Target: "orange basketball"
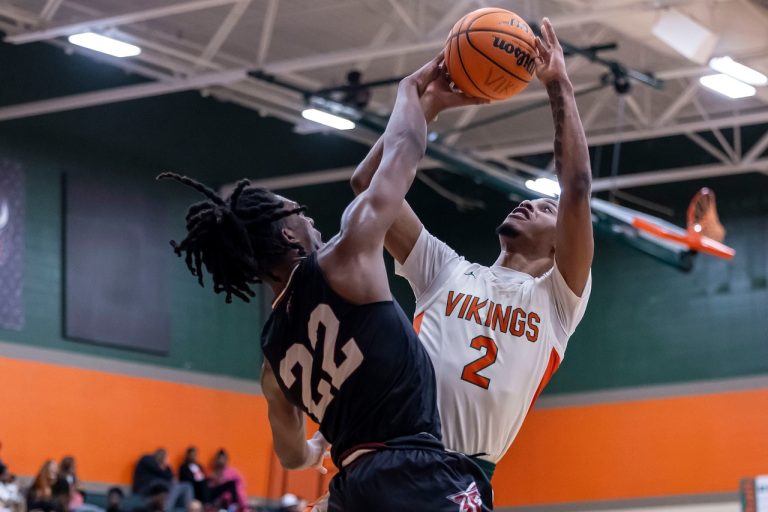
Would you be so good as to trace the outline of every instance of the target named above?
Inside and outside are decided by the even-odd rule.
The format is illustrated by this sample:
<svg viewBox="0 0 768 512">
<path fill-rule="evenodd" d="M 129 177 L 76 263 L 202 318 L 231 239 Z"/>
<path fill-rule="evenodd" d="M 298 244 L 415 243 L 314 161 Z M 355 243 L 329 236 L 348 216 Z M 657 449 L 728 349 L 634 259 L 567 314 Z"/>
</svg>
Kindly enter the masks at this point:
<svg viewBox="0 0 768 512">
<path fill-rule="evenodd" d="M 456 23 L 452 29 L 444 51 L 445 63 L 454 85 L 470 96 L 494 100 L 504 100 L 522 91 L 532 79 L 534 74 L 534 60 L 536 55 L 534 34 L 526 22 L 513 12 L 498 8 L 483 8 L 469 13 Z"/>
</svg>

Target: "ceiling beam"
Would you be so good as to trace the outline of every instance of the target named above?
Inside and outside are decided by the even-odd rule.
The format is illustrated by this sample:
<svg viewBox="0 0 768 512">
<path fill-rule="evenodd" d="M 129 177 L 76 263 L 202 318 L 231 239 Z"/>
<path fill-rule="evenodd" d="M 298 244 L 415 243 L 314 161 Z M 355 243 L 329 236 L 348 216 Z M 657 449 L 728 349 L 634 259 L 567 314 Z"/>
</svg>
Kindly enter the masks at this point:
<svg viewBox="0 0 768 512">
<path fill-rule="evenodd" d="M 676 115 L 691 101 L 699 90 L 699 85 L 697 81 L 692 81 L 688 86 L 667 108 L 657 119 L 654 124 L 655 127 L 659 127 L 664 125 L 673 120 Z"/>
<path fill-rule="evenodd" d="M 398 0 L 388 0 L 389 3 L 403 22 L 410 30 L 414 35 L 420 35 L 419 29 L 414 21 L 412 16 L 408 12 L 399 2 Z"/>
<path fill-rule="evenodd" d="M 732 163 L 733 161 L 729 156 L 724 153 L 698 134 L 693 132 L 689 132 L 684 135 L 694 142 L 699 146 L 721 162 L 724 163 Z"/>
<path fill-rule="evenodd" d="M 698 179 L 768 171 L 768 159 L 762 159 L 751 163 L 725 164 L 716 164 L 661 170 L 594 179 L 592 183 L 592 191 L 597 192 L 615 189 L 632 188 Z"/>
<path fill-rule="evenodd" d="M 48 0 L 40 13 L 39 18 L 44 21 L 50 21 L 55 15 L 64 0 Z"/>
<path fill-rule="evenodd" d="M 436 51 L 444 45 L 445 39 L 425 41 L 413 43 L 404 43 L 383 45 L 377 48 L 370 48 L 366 47 L 343 50 L 335 52 L 326 52 L 321 55 L 302 57 L 268 63 L 263 67 L 266 73 L 277 74 L 314 69 L 354 62 L 364 59 L 376 59 L 396 56 L 410 53 L 432 51 Z"/>
<path fill-rule="evenodd" d="M 247 77 L 247 70 L 232 70 L 224 72 L 218 72 L 200 75 L 186 79 L 120 87 L 90 93 L 78 94 L 45 100 L 7 106 L 0 108 L 0 121 L 4 121 L 84 108 L 89 107 L 173 93 L 192 89 L 196 89 L 219 84 L 226 84 L 242 80 Z"/>
<path fill-rule="evenodd" d="M 446 37 L 448 31 L 465 13 L 469 11 L 469 4 L 473 2 L 470 0 L 457 0 L 453 2 L 452 7 L 446 11 L 442 18 L 433 24 L 433 28 L 429 31 L 428 36 L 432 37 L 441 36 Z"/>
<path fill-rule="evenodd" d="M 351 63 L 363 58 L 377 59 L 426 51 L 435 51 L 443 47 L 445 43 L 445 34 L 437 34 L 438 37 L 409 43 L 405 43 L 374 49 L 362 47 L 332 52 L 325 52 L 321 54 L 272 62 L 265 65 L 264 71 L 275 74 L 312 69 Z M 558 16 L 553 19 L 553 24 L 559 28 L 568 27 L 601 20 L 607 16 L 612 16 L 640 11 L 654 11 L 661 7 L 659 3 L 646 0 L 630 0 L 607 8 L 599 7 L 586 12 L 570 13 Z M 699 3 L 706 0 L 668 0 L 661 2 L 661 6 Z M 717 0 L 726 2 L 734 0 Z"/>
<path fill-rule="evenodd" d="M 768 147 L 768 129 L 763 135 L 750 149 L 743 157 L 743 162 L 748 163 L 756 160 Z"/>
<path fill-rule="evenodd" d="M 722 128 L 730 128 L 736 126 L 750 125 L 768 123 L 768 109 L 762 109 L 756 112 L 699 120 L 668 126 L 616 133 L 612 131 L 600 134 L 587 134 L 589 146 L 595 146 L 607 144 L 657 138 L 684 134 L 692 132 L 699 132 Z M 534 142 L 526 144 L 513 145 L 477 151 L 479 155 L 493 158 L 518 156 L 547 153 L 552 151 L 552 142 L 548 141 Z"/>
<path fill-rule="evenodd" d="M 239 0 L 194 0 L 156 8 L 109 16 L 73 23 L 59 25 L 43 29 L 9 35 L 5 37 L 4 41 L 15 44 L 23 44 L 57 38 L 87 31 L 107 28 L 194 11 L 230 4 Z"/>
<path fill-rule="evenodd" d="M 201 54 L 197 62 L 197 66 L 204 66 L 206 62 L 211 61 L 221 48 L 224 43 L 245 13 L 252 0 L 238 0 L 231 8 L 226 17 Z"/>
<path fill-rule="evenodd" d="M 268 0 L 260 37 L 259 48 L 256 61 L 257 66 L 262 66 L 266 59 L 272 39 L 276 19 L 279 5 L 279 0 Z"/>
</svg>

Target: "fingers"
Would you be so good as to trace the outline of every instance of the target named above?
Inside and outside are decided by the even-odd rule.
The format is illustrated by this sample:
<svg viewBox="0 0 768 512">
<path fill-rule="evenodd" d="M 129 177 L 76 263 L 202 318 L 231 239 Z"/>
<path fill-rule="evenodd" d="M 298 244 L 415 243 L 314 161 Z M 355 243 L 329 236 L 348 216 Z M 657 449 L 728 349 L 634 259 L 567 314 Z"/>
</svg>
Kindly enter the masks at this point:
<svg viewBox="0 0 768 512">
<path fill-rule="evenodd" d="M 483 98 L 468 97 L 468 95 L 465 99 L 465 105 L 486 105 L 491 103 L 491 101 L 487 99 Z"/>
<path fill-rule="evenodd" d="M 535 42 L 537 51 L 541 57 L 547 56 L 551 53 L 551 49 L 546 42 L 539 37 L 536 37 Z"/>
<path fill-rule="evenodd" d="M 550 47 L 557 47 L 559 44 L 554 28 L 549 18 L 545 17 L 542 21 L 542 34 Z"/>
</svg>

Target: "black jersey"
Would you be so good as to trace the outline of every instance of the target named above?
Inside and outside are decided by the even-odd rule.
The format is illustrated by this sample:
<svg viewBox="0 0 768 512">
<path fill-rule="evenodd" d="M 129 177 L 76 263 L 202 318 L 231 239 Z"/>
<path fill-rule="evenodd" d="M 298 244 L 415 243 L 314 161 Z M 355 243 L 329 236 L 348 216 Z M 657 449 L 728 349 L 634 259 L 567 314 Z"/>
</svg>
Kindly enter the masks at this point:
<svg viewBox="0 0 768 512">
<path fill-rule="evenodd" d="M 440 439 L 440 422 L 436 404 L 436 385 L 432 364 L 403 311 L 394 300 L 361 305 L 351 304 L 333 291 L 326 281 L 317 261 L 317 254 L 313 253 L 298 265 L 284 291 L 278 299 L 262 333 L 262 349 L 286 397 L 319 424 L 321 433 L 332 445 L 332 460 L 340 468 L 340 457 L 346 450 L 361 444 L 383 442 L 394 438 L 426 432 Z"/>
</svg>

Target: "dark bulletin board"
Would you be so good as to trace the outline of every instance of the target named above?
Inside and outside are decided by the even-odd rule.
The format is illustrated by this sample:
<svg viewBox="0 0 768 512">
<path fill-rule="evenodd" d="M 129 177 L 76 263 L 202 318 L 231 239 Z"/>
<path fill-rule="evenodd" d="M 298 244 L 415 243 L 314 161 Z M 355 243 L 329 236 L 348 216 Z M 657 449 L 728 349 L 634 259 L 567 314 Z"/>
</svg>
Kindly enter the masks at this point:
<svg viewBox="0 0 768 512">
<path fill-rule="evenodd" d="M 92 176 L 72 173 L 64 176 L 65 305 L 65 336 L 72 339 L 142 351 L 164 354 L 169 353 L 171 334 L 170 301 L 167 276 L 168 240 L 163 203 L 152 196 L 119 183 Z"/>
<path fill-rule="evenodd" d="M 24 328 L 25 318 L 23 287 L 25 238 L 24 229 L 25 202 L 24 187 L 24 175 L 20 163 L 0 159 L 0 328 L 19 331 Z"/>
</svg>

